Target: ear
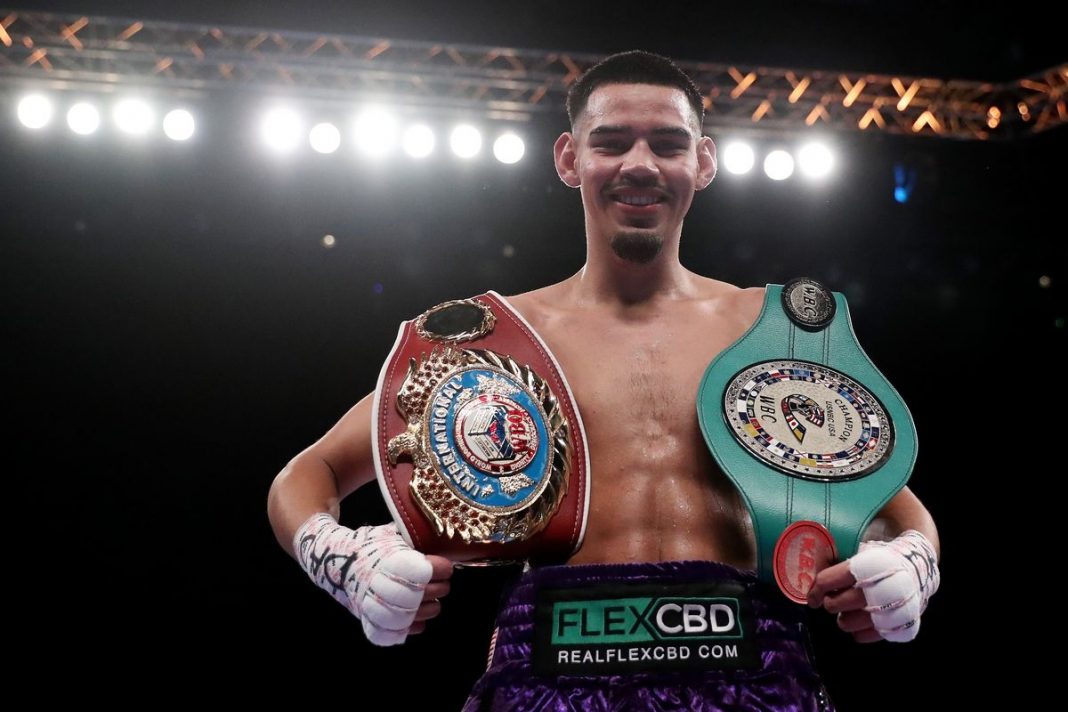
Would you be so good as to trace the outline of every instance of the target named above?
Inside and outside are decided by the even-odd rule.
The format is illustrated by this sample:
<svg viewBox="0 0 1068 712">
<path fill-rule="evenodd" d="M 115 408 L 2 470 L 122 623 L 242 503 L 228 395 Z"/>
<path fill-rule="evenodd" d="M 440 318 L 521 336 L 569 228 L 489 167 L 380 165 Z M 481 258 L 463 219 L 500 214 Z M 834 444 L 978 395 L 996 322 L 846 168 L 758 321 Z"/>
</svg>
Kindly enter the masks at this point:
<svg viewBox="0 0 1068 712">
<path fill-rule="evenodd" d="M 575 138 L 571 133 L 565 132 L 559 136 L 554 145 L 554 162 L 559 177 L 568 187 L 578 188 L 581 184 L 576 167 Z"/>
<path fill-rule="evenodd" d="M 698 169 L 696 185 L 698 190 L 702 190 L 708 186 L 712 181 L 716 174 L 717 170 L 716 147 L 712 139 L 706 136 L 702 136 L 697 143 L 697 147 Z"/>
</svg>

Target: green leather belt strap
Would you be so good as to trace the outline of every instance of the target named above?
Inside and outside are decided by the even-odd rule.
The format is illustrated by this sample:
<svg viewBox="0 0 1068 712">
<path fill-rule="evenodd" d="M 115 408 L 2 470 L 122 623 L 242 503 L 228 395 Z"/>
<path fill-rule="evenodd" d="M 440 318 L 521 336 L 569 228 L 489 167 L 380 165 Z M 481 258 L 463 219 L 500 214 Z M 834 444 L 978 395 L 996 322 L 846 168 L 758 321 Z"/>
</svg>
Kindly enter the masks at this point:
<svg viewBox="0 0 1068 712">
<path fill-rule="evenodd" d="M 789 316 L 783 304 L 781 285 L 768 285 L 761 314 L 754 325 L 710 364 L 700 384 L 697 401 L 699 421 L 704 437 L 718 464 L 740 490 L 750 510 L 758 546 L 758 573 L 763 580 L 772 581 L 773 555 L 778 538 L 790 524 L 803 520 L 818 522 L 831 532 L 842 560 L 855 554 L 865 528 L 882 507 L 906 484 L 916 459 L 917 441 L 913 420 L 902 398 L 868 358 L 855 338 L 844 295 L 834 292 L 835 309 L 830 322 L 820 328 L 802 327 Z M 851 380 L 875 397 L 893 427 L 882 429 L 883 441 L 890 444 L 875 466 L 843 477 L 837 474 L 827 477 L 787 471 L 757 456 L 743 445 L 736 433 L 748 429 L 744 422 L 732 426 L 724 397 L 737 375 L 758 363 L 796 361 L 826 366 Z M 826 399 L 797 396 L 759 399 L 768 402 L 767 416 L 749 415 L 758 431 L 760 418 L 796 423 L 810 432 L 810 442 L 837 420 L 841 432 L 847 417 L 832 389 Z M 788 433 L 777 441 L 800 448 L 801 432 L 793 441 Z M 851 418 L 848 433 L 842 432 L 842 441 L 856 429 Z M 856 450 L 864 450 L 863 444 L 868 432 L 864 430 Z M 800 413 L 791 419 L 788 410 L 795 405 Z M 785 393 L 803 390 L 787 384 Z"/>
</svg>

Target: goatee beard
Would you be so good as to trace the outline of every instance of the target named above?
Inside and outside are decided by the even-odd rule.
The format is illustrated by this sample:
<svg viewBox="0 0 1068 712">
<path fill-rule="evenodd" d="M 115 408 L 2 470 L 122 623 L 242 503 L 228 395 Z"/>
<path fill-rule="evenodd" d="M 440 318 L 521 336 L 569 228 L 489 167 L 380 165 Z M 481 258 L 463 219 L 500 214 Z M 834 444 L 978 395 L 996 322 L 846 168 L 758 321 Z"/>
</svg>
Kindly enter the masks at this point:
<svg viewBox="0 0 1068 712">
<path fill-rule="evenodd" d="M 638 264 L 646 264 L 654 260 L 660 252 L 663 246 L 663 237 L 655 232 L 645 231 L 620 232 L 612 237 L 610 245 L 614 253 L 623 260 Z"/>
</svg>

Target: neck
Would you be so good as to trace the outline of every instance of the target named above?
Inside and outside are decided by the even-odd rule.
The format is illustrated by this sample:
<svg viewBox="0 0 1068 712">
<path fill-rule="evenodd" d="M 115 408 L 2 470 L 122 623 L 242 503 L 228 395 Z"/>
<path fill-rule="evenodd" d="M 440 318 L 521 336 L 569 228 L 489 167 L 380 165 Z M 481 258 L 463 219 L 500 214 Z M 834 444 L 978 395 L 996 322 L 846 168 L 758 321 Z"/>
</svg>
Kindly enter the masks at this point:
<svg viewBox="0 0 1068 712">
<path fill-rule="evenodd" d="M 650 263 L 640 264 L 622 259 L 613 252 L 605 240 L 588 241 L 587 262 L 572 279 L 575 295 L 579 300 L 594 303 L 614 303 L 623 307 L 649 304 L 659 299 L 667 299 L 690 295 L 694 288 L 693 274 L 681 265 L 678 254 L 679 242 L 677 235 L 665 242 L 660 253 Z"/>
</svg>

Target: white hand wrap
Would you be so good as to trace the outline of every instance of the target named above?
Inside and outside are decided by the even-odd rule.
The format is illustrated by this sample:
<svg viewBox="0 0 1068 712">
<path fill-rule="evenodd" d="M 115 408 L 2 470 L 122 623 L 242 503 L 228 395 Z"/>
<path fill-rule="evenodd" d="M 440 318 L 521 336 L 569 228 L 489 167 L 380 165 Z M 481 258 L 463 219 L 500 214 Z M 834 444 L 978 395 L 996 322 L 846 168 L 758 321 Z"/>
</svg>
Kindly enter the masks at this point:
<svg viewBox="0 0 1068 712">
<path fill-rule="evenodd" d="M 886 641 L 905 642 L 912 640 L 918 633 L 921 613 L 926 609 L 929 598 L 938 590 L 940 579 L 935 552 L 931 542 L 918 531 L 908 530 L 891 542 L 862 542 L 858 553 L 849 560 L 849 568 L 856 580 L 855 587 L 862 589 L 866 603 L 865 610 L 871 613 L 875 628 Z"/>
<path fill-rule="evenodd" d="M 295 534 L 293 545 L 298 561 L 314 582 L 329 593 L 362 622 L 365 635 L 372 643 L 383 646 L 404 643 L 422 599 L 424 590 L 432 575 L 432 566 L 425 556 L 404 543 L 394 523 L 373 527 L 366 526 L 353 530 L 341 525 L 328 513 L 319 513 L 309 518 Z"/>
</svg>

